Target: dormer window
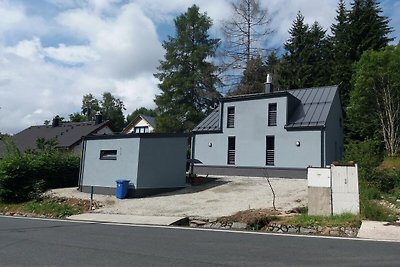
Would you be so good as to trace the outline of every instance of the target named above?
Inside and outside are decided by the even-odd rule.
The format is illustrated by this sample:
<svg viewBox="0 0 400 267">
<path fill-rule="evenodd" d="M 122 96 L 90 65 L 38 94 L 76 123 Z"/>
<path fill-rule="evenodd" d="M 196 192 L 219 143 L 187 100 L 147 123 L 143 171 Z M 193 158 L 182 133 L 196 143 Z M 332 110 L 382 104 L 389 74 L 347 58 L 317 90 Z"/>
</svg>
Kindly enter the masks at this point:
<svg viewBox="0 0 400 267">
<path fill-rule="evenodd" d="M 234 128 L 235 112 L 235 107 L 228 107 L 227 110 L 227 128 Z"/>
<path fill-rule="evenodd" d="M 276 103 L 272 103 L 268 105 L 268 126 L 276 126 L 277 124 L 277 105 Z"/>
</svg>

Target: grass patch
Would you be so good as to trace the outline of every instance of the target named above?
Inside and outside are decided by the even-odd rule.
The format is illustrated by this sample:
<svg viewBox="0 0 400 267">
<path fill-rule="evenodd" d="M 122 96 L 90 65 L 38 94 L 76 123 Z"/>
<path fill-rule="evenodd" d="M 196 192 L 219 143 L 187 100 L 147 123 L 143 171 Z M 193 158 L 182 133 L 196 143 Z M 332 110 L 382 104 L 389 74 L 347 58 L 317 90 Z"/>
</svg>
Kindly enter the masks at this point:
<svg viewBox="0 0 400 267">
<path fill-rule="evenodd" d="M 87 201 L 83 200 L 67 199 L 60 199 L 58 198 L 54 199 L 48 198 L 38 200 L 34 200 L 26 202 L 16 204 L 2 203 L 0 201 L 0 213 L 8 214 L 15 215 L 13 214 L 21 215 L 25 214 L 43 216 L 53 218 L 64 218 L 72 215 L 81 213 L 88 210 L 88 205 Z"/>
<path fill-rule="evenodd" d="M 329 216 L 315 216 L 304 214 L 300 214 L 293 217 L 284 222 L 287 224 L 296 225 L 304 227 L 316 226 L 317 225 L 321 226 L 340 227 L 360 227 L 361 223 L 361 219 L 360 216 L 351 214 L 345 214 Z"/>
<path fill-rule="evenodd" d="M 396 169 L 400 169 L 400 158 L 398 157 L 385 157 L 383 161 L 378 167 L 379 169 L 388 170 Z"/>
<path fill-rule="evenodd" d="M 361 201 L 361 213 L 363 217 L 369 220 L 393 222 L 397 220 L 397 216 L 396 211 L 390 208 L 383 205 L 377 201 L 375 200 L 369 200 L 365 199 Z"/>
<path fill-rule="evenodd" d="M 35 214 L 39 215 L 43 215 L 47 217 L 53 217 L 62 218 L 70 216 L 79 213 L 79 210 L 65 203 L 61 203 L 53 200 L 47 199 L 40 201 L 32 201 L 28 202 L 23 206 L 23 210 L 27 211 L 26 212 Z"/>
</svg>

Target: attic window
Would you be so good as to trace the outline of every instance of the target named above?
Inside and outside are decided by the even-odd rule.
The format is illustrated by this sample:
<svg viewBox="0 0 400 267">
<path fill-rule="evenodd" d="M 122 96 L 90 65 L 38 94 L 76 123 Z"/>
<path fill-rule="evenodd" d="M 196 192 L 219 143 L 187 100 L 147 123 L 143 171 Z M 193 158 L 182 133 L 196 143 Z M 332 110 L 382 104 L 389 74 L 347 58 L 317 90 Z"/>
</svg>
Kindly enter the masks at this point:
<svg viewBox="0 0 400 267">
<path fill-rule="evenodd" d="M 100 150 L 100 160 L 116 160 L 117 158 L 117 150 Z"/>
<path fill-rule="evenodd" d="M 136 126 L 138 127 L 134 127 L 134 132 L 137 133 L 148 133 L 149 131 L 149 127 L 147 126 Z"/>
</svg>

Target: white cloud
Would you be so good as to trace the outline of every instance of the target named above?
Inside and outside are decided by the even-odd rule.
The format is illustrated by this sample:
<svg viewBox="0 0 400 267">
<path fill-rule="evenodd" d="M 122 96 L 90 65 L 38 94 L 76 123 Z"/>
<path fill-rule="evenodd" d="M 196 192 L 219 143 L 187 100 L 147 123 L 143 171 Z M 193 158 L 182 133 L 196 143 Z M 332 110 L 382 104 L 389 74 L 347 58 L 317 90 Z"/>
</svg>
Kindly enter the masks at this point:
<svg viewBox="0 0 400 267">
<path fill-rule="evenodd" d="M 143 14 L 140 7 L 135 4 L 127 4 L 120 7 L 114 16 L 107 16 L 101 11 L 108 8 L 105 1 L 92 1 L 87 6 L 79 7 L 60 13 L 56 19 L 58 26 L 77 35 L 82 44 L 76 45 L 61 43 L 55 46 L 44 47 L 40 36 L 29 39 L 22 39 L 17 44 L 0 47 L 0 111 L 0 132 L 7 132 L 14 133 L 30 125 L 43 123 L 45 119 L 51 119 L 56 113 L 66 117 L 71 113 L 79 111 L 83 94 L 92 93 L 99 98 L 104 91 L 109 91 L 124 102 L 128 108 L 127 113 L 142 106 L 150 107 L 154 106 L 153 101 L 154 96 L 157 91 L 157 81 L 151 76 L 163 54 L 163 50 L 157 36 L 153 22 Z"/>
<path fill-rule="evenodd" d="M 88 46 L 82 46 L 84 45 L 76 46 L 68 46 L 60 43 L 58 47 L 52 47 L 44 48 L 44 52 L 46 56 L 52 59 L 68 64 L 74 64 L 85 63 L 98 60 L 100 56 Z"/>
</svg>

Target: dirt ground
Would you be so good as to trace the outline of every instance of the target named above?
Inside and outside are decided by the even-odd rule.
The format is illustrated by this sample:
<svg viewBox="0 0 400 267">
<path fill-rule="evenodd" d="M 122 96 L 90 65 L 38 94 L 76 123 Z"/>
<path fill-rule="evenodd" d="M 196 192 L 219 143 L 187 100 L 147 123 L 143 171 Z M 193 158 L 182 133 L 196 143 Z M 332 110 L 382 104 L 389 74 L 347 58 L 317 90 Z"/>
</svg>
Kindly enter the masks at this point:
<svg viewBox="0 0 400 267">
<path fill-rule="evenodd" d="M 255 177 L 220 177 L 216 178 L 211 178 L 209 182 L 192 186 L 176 191 L 145 198 L 127 199 L 117 199 L 113 196 L 95 195 L 94 199 L 102 203 L 103 207 L 95 210 L 94 212 L 114 214 L 124 214 L 154 216 L 185 216 L 215 218 L 219 217 L 232 215 L 240 211 L 252 209 L 272 209 L 272 192 L 265 178 Z M 295 179 L 269 178 L 276 195 L 275 204 L 277 210 L 286 211 L 303 206 L 307 206 L 307 180 Z M 83 199 L 89 199 L 89 194 L 78 192 L 75 187 L 65 189 L 56 189 L 46 193 L 55 196 L 80 198 Z"/>
</svg>

